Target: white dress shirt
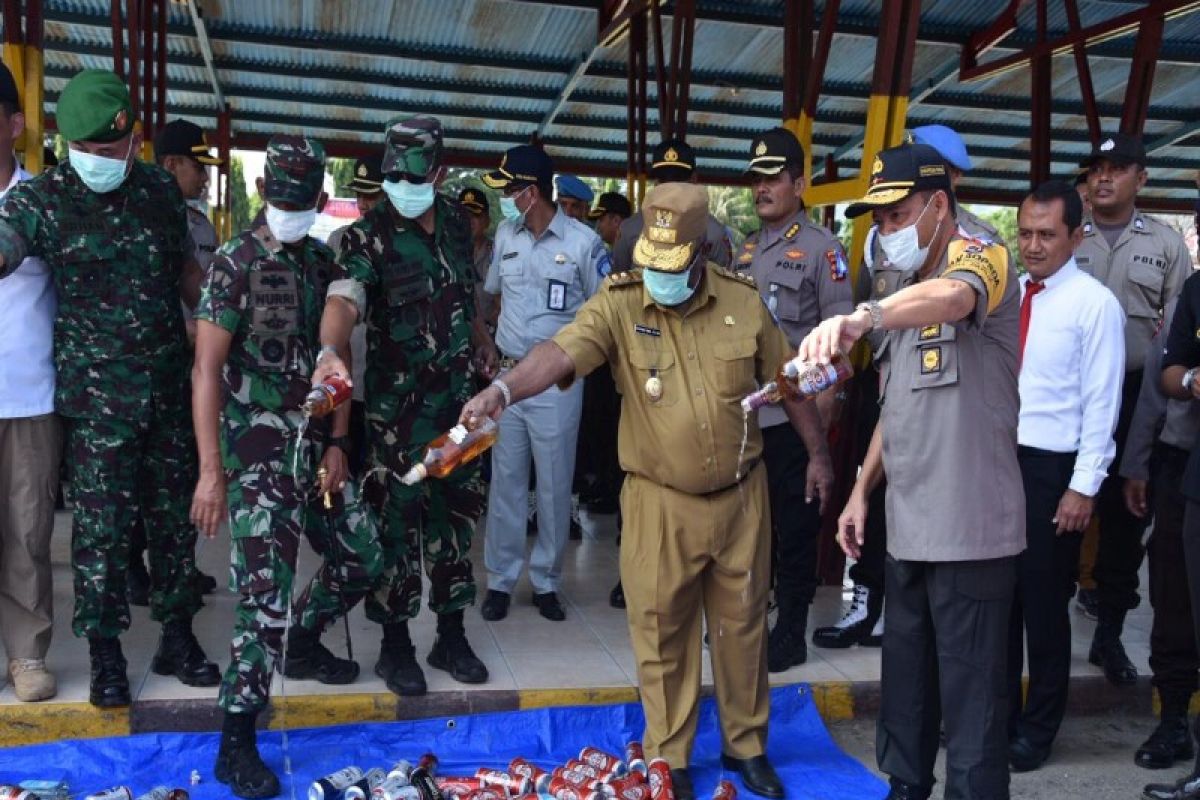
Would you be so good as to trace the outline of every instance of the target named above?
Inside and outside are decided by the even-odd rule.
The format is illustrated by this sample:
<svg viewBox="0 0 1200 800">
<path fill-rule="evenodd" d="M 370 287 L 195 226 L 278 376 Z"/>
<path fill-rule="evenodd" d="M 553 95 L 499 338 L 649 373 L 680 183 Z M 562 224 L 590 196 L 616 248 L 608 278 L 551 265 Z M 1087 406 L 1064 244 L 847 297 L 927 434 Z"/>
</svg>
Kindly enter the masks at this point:
<svg viewBox="0 0 1200 800">
<path fill-rule="evenodd" d="M 1019 377 L 1020 409 L 1018 440 L 1020 445 L 1056 452 L 1077 452 L 1070 488 L 1089 497 L 1097 494 L 1115 454 L 1114 431 L 1117 423 L 1124 375 L 1124 314 L 1115 296 L 1105 286 L 1079 269 L 1072 257 L 1058 272 L 1043 281 L 1045 288 L 1033 296 L 1029 324 Z M 1023 300 L 1031 278 L 1027 274 L 1020 279 Z"/>
<path fill-rule="evenodd" d="M 54 411 L 55 369 L 53 361 L 53 330 L 57 304 L 49 268 L 40 258 L 26 258 L 12 274 L 0 281 L 0 320 L 5 332 L 0 338 L 0 419 L 26 418 L 46 414 Z M 0 194 L 0 201 L 18 182 L 30 179 L 31 175 L 17 165 L 11 180 Z"/>
</svg>

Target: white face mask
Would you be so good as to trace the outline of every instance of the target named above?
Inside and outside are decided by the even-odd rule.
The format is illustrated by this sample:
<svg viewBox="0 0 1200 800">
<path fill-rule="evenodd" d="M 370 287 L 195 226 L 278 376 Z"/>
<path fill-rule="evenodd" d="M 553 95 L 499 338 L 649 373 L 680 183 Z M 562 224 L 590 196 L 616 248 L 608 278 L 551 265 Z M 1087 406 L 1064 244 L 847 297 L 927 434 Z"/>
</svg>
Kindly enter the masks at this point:
<svg viewBox="0 0 1200 800">
<path fill-rule="evenodd" d="M 133 146 L 133 137 L 131 137 L 128 151 L 124 159 L 116 159 L 97 155 L 74 149 L 68 149 L 68 158 L 71 165 L 88 188 L 99 194 L 104 194 L 115 190 L 123 183 L 130 169 L 130 158 Z"/>
<path fill-rule="evenodd" d="M 919 243 L 918 224 L 932 202 L 932 195 L 913 224 L 890 234 L 879 233 L 877 238 L 884 253 L 890 263 L 901 270 L 913 270 L 923 266 L 929 251 L 929 245 L 921 247 Z M 940 219 L 929 244 L 937 237 L 940 226 Z"/>
<path fill-rule="evenodd" d="M 301 211 L 288 211 L 279 209 L 268 203 L 266 207 L 265 215 L 268 226 L 273 236 L 280 241 L 286 243 L 295 243 L 304 238 L 315 223 L 317 216 L 317 211 L 315 207 Z"/>
</svg>

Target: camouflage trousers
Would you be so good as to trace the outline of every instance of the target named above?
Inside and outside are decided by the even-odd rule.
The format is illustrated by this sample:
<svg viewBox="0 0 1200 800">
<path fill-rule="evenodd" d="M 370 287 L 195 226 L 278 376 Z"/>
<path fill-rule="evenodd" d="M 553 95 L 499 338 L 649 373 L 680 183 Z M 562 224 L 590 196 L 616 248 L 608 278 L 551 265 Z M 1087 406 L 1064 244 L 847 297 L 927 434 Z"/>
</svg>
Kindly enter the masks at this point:
<svg viewBox="0 0 1200 800">
<path fill-rule="evenodd" d="M 301 535 L 305 536 L 324 560 L 292 610 L 292 623 L 319 635 L 341 615 L 343 598 L 348 611 L 370 590 L 384 566 L 372 511 L 360 500 L 355 483 L 349 480 L 327 517 L 319 496 L 306 496 L 291 476 L 265 471 L 234 473 L 226 471 L 232 545 L 231 564 L 231 587 L 240 594 L 231 646 L 231 660 L 220 687 L 219 702 L 224 709 L 238 713 L 255 713 L 268 703 L 271 678 L 283 646 Z"/>
<path fill-rule="evenodd" d="M 380 509 L 384 571 L 366 602 L 366 614 L 369 620 L 382 624 L 401 622 L 415 617 L 420 610 L 422 561 L 430 583 L 429 609 L 438 614 L 455 612 L 474 604 L 476 587 L 469 553 L 476 523 L 484 509 L 484 494 L 477 463 L 452 473 L 447 479 L 431 479 L 408 487 L 389 475 L 380 482 L 372 480 L 367 489 L 373 505 Z"/>
<path fill-rule="evenodd" d="M 190 419 L 180 414 L 177 419 L 156 417 L 145 424 L 115 419 L 67 419 L 67 451 L 73 507 L 72 558 L 75 595 L 73 630 L 76 636 L 116 637 L 130 627 L 130 614 L 126 594 L 126 577 L 130 555 L 130 532 L 140 516 L 145 520 L 151 584 L 150 603 L 152 619 L 161 622 L 190 620 L 202 604 L 194 579 L 196 532 L 189 520 L 190 499 L 197 477 L 196 454 Z"/>
</svg>

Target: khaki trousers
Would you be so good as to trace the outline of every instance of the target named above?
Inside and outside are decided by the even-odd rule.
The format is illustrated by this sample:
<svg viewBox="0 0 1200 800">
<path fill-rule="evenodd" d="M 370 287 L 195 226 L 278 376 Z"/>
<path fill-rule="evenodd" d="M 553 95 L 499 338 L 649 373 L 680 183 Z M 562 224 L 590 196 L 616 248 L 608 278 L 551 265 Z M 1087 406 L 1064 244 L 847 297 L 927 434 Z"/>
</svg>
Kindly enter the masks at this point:
<svg viewBox="0 0 1200 800">
<path fill-rule="evenodd" d="M 0 419 L 0 635 L 9 658 L 41 659 L 45 657 L 50 643 L 53 619 L 50 545 L 62 447 L 62 434 L 58 417 L 54 413 L 30 418 Z"/>
<path fill-rule="evenodd" d="M 630 474 L 620 496 L 624 519 L 620 567 L 646 725 L 643 743 L 647 757 L 663 757 L 674 767 L 686 767 L 697 729 L 702 669 L 702 615 L 707 622 L 714 680 L 725 753 L 740 759 L 765 753 L 769 700 L 766 659 L 766 602 L 770 579 L 770 521 L 765 469 L 759 464 L 740 485 L 702 497 L 683 493 Z"/>
</svg>

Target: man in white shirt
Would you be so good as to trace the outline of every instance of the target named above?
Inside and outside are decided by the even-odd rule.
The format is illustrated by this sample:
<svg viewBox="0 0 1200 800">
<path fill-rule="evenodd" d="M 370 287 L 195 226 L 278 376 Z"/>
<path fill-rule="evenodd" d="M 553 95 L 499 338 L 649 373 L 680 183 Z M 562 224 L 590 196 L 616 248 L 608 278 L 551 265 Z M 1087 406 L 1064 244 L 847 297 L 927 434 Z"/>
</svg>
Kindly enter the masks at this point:
<svg viewBox="0 0 1200 800">
<path fill-rule="evenodd" d="M 8 280 L 0 282 L 0 317 L 7 335 L 0 336 L 0 634 L 8 657 L 7 674 L 20 701 L 41 701 L 56 695 L 56 680 L 44 664 L 52 634 L 52 580 L 49 550 L 62 444 L 60 424 L 54 412 L 55 369 L 53 362 L 52 333 L 57 304 L 48 266 L 38 258 L 26 258 Z M 12 143 L 23 134 L 24 122 L 13 77 L 6 66 L 0 64 L 0 184 L 0 199 L 18 183 L 33 177 L 16 163 Z"/>
<path fill-rule="evenodd" d="M 1041 184 L 1021 205 L 1018 220 L 1019 250 L 1028 272 L 1021 280 L 1019 460 L 1026 498 L 1026 549 L 1018 558 L 1018 582 L 1014 600 L 1009 649 L 1009 761 L 1015 772 L 1036 769 L 1046 760 L 1065 711 L 1071 656 L 1071 634 L 1068 606 L 1075 589 L 1082 533 L 1092 517 L 1096 496 L 1115 454 L 1114 432 L 1119 411 L 1124 364 L 1124 314 L 1112 291 L 1077 267 L 1072 253 L 1082 237 L 1082 202 L 1074 188 L 1061 180 Z M 1023 705 L 1021 687 L 1023 638 L 1028 645 L 1029 687 Z"/>
</svg>

